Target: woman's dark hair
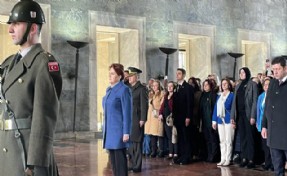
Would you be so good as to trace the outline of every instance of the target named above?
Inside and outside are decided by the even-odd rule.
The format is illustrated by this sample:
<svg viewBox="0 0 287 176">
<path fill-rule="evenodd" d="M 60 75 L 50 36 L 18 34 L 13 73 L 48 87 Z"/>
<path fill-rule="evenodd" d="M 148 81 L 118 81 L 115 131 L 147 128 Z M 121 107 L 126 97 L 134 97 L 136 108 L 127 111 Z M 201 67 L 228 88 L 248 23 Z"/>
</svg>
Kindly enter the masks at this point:
<svg viewBox="0 0 287 176">
<path fill-rule="evenodd" d="M 114 63 L 110 65 L 109 68 L 109 69 L 113 68 L 117 74 L 117 75 L 121 76 L 121 79 L 119 80 L 123 80 L 124 78 L 124 66 L 121 64 L 118 63 Z"/>
<path fill-rule="evenodd" d="M 223 81 L 227 81 L 228 85 L 228 89 L 231 93 L 233 90 L 232 85 L 230 79 L 226 78 L 223 78 L 221 81 L 220 87 L 221 85 L 221 89 L 223 92 L 222 83 Z"/>
<path fill-rule="evenodd" d="M 168 81 L 167 85 L 171 83 L 172 85 L 173 83 L 173 92 L 176 88 L 176 86 L 175 82 L 171 81 Z M 167 92 L 166 90 L 165 97 L 166 98 L 167 98 L 169 94 L 168 90 Z"/>
<path fill-rule="evenodd" d="M 209 79 L 205 79 L 202 84 L 202 85 L 204 91 L 204 85 L 206 81 L 207 83 L 210 87 L 210 91 L 213 92 L 215 87 L 214 83 Z"/>
<path fill-rule="evenodd" d="M 201 79 L 199 78 L 195 78 L 195 80 L 196 80 L 199 87 L 199 90 L 201 90 Z"/>
<path fill-rule="evenodd" d="M 200 90 L 200 86 L 199 86 L 197 81 L 195 77 L 190 77 L 188 81 L 188 83 L 191 79 L 193 84 L 194 85 L 192 85 L 194 89 L 195 92 Z"/>
</svg>

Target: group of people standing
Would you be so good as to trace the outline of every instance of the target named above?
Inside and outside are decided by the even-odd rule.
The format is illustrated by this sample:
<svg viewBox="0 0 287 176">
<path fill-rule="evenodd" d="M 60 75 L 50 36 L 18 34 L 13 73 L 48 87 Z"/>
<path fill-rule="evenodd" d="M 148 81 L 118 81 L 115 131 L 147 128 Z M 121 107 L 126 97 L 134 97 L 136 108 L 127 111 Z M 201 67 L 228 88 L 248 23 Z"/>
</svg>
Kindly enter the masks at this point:
<svg viewBox="0 0 287 176">
<path fill-rule="evenodd" d="M 222 79 L 218 87 L 214 79 L 207 79 L 202 82 L 202 89 L 195 78 L 191 78 L 189 82 L 185 82 L 186 71 L 179 67 L 176 72 L 177 83 L 168 81 L 164 90 L 159 80 L 153 80 L 150 84 L 150 91 L 138 80 L 141 70 L 133 67 L 129 67 L 125 78 L 123 66 L 119 64 L 112 64 L 110 68 L 110 80 L 111 86 L 107 89 L 107 93 L 103 100 L 103 106 L 105 111 L 104 148 L 109 149 L 114 175 L 127 175 L 129 170 L 135 172 L 141 172 L 142 159 L 143 153 L 153 157 L 163 157 L 167 154 L 167 159 L 172 159 L 172 163 L 183 165 L 188 164 L 196 159 L 200 159 L 210 162 L 218 162 L 217 166 L 229 166 L 233 161 L 232 157 L 235 153 L 240 155 L 239 167 L 254 168 L 257 163 L 255 159 L 258 151 L 264 150 L 265 161 L 264 170 L 275 170 L 276 175 L 283 175 L 286 158 L 286 118 L 284 118 L 286 101 L 285 91 L 287 75 L 286 60 L 282 57 L 278 57 L 272 60 L 272 66 L 275 80 L 266 79 L 263 83 L 263 93 L 259 95 L 258 86 L 251 78 L 250 68 L 244 67 L 239 70 L 239 80 L 234 87 L 228 78 Z M 128 162 L 125 155 L 129 155 L 129 164 L 122 165 Z M 236 144 L 239 149 L 235 150 Z M 124 78 L 129 81 L 122 81 Z M 114 75 L 118 79 L 113 79 Z M 261 140 L 260 133 L 263 135 Z"/>
</svg>

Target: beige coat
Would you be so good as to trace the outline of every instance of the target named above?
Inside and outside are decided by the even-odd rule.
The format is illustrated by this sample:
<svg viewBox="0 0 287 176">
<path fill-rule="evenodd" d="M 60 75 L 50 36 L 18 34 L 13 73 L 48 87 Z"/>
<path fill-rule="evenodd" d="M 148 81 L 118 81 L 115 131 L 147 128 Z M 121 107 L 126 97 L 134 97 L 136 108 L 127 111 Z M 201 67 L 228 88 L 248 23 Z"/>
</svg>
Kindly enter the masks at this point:
<svg viewBox="0 0 287 176">
<path fill-rule="evenodd" d="M 164 129 L 163 122 L 158 120 L 159 110 L 164 99 L 164 92 L 160 92 L 162 93 L 158 96 L 153 96 L 149 101 L 149 106 L 147 118 L 147 121 L 145 125 L 145 134 L 157 136 L 163 136 L 164 134 Z M 151 103 L 152 101 L 152 105 Z"/>
</svg>

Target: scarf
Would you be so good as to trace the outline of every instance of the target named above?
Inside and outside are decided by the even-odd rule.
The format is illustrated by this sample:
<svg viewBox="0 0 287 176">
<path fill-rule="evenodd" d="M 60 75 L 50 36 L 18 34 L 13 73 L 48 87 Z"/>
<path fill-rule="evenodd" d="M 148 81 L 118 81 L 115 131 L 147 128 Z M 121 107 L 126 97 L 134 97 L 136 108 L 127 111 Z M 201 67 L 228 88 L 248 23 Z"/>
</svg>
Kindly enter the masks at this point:
<svg viewBox="0 0 287 176">
<path fill-rule="evenodd" d="M 227 98 L 228 97 L 230 92 L 228 92 L 224 97 L 223 93 L 221 94 L 217 102 L 217 116 L 221 118 L 224 118 L 225 116 L 225 102 Z"/>
</svg>

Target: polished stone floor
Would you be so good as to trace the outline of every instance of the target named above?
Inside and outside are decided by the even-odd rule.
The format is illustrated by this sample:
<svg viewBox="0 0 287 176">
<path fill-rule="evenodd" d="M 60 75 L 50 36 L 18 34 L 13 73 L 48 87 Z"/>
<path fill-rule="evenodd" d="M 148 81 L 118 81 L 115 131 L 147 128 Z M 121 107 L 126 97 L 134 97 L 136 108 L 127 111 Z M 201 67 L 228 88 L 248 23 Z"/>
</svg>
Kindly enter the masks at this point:
<svg viewBox="0 0 287 176">
<path fill-rule="evenodd" d="M 112 172 L 108 160 L 108 156 L 105 150 L 102 149 L 102 140 L 98 139 L 84 138 L 86 139 L 75 139 L 57 140 L 54 146 L 54 150 L 59 169 L 60 176 L 112 176 Z M 221 167 L 217 167 L 216 164 L 212 164 L 203 162 L 198 162 L 183 166 L 177 165 L 171 165 L 169 160 L 164 159 L 160 158 L 143 158 L 143 168 L 141 173 L 129 173 L 129 175 L 142 176 L 211 176 L 271 176 L 274 174 L 271 172 L 262 171 L 262 170 L 259 166 L 252 170 L 241 168 L 237 166 Z"/>
</svg>

